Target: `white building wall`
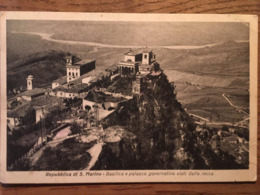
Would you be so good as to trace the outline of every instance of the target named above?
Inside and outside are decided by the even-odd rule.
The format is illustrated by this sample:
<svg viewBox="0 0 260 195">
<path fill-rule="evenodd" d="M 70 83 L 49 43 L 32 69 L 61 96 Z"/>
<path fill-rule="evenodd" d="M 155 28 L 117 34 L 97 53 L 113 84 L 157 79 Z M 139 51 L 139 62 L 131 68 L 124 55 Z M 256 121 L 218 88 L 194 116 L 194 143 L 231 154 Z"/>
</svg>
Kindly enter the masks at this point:
<svg viewBox="0 0 260 195">
<path fill-rule="evenodd" d="M 73 98 L 78 97 L 79 97 L 79 94 L 75 93 L 64 93 L 64 97 L 69 98 L 75 99 Z"/>
<path fill-rule="evenodd" d="M 64 97 L 64 92 L 60 91 L 57 91 L 56 94 L 57 97 Z"/>
<path fill-rule="evenodd" d="M 149 64 L 149 60 L 150 58 L 149 53 L 143 53 L 142 60 L 142 64 Z"/>
<path fill-rule="evenodd" d="M 92 77 L 90 76 L 82 79 L 82 83 L 87 84 L 89 84 L 90 80 L 91 82 Z"/>
<path fill-rule="evenodd" d="M 130 61 L 135 62 L 135 56 L 131 56 L 125 55 L 124 57 L 124 61 Z"/>
<path fill-rule="evenodd" d="M 32 97 L 30 96 L 23 96 L 21 97 L 25 100 L 30 101 L 32 100 Z"/>
<path fill-rule="evenodd" d="M 52 85 L 52 89 L 56 88 L 57 87 L 61 85 L 57 82 L 53 82 Z"/>
<path fill-rule="evenodd" d="M 37 109 L 36 112 L 36 123 L 40 121 L 42 119 L 46 117 L 46 116 L 49 112 L 46 110 L 42 108 L 43 109 Z"/>
<path fill-rule="evenodd" d="M 80 72 L 80 68 L 75 68 L 67 67 L 67 82 L 69 82 L 75 80 L 75 79 L 80 77 L 81 76 Z"/>
</svg>

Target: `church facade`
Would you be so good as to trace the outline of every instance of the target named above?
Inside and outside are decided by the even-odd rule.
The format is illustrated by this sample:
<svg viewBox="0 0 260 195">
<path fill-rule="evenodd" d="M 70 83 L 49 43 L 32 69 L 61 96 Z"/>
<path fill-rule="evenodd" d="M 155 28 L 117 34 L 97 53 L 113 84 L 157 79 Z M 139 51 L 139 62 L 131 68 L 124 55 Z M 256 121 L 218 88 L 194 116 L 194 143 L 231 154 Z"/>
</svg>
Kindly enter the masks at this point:
<svg viewBox="0 0 260 195">
<path fill-rule="evenodd" d="M 118 63 L 118 68 L 120 76 L 133 76 L 136 78 L 135 79 L 132 83 L 132 94 L 135 95 L 140 95 L 147 85 L 146 80 L 150 80 L 148 79 L 155 76 L 159 76 L 161 73 L 160 65 L 157 63 L 155 54 L 150 50 L 146 50 L 139 52 L 133 52 L 131 49 L 130 51 L 124 54 L 124 59 Z"/>
<path fill-rule="evenodd" d="M 141 74 L 145 74 L 149 73 L 152 69 L 153 65 L 156 61 L 155 58 L 155 56 L 152 51 L 144 50 L 146 51 L 136 52 L 135 52 L 131 50 L 130 51 L 124 54 L 124 56 L 123 60 L 118 63 L 118 69 L 121 76 L 134 75 L 138 72 L 141 72 Z"/>
</svg>

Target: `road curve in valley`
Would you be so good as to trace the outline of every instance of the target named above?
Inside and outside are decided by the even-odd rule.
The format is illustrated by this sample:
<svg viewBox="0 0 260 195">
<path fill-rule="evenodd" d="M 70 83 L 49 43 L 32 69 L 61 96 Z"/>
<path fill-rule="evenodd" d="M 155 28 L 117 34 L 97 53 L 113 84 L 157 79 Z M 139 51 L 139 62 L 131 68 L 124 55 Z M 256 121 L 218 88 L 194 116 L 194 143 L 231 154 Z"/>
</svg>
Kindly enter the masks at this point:
<svg viewBox="0 0 260 195">
<path fill-rule="evenodd" d="M 249 114 L 237 106 L 234 105 L 225 95 L 226 94 L 222 94 L 222 96 L 226 99 L 229 104 L 240 112 L 242 112 L 247 115 L 249 115 Z"/>
<path fill-rule="evenodd" d="M 32 35 L 37 35 L 41 37 L 44 40 L 50 41 L 58 43 L 67 44 L 72 44 L 92 46 L 98 47 L 109 48 L 137 48 L 135 49 L 148 47 L 151 48 L 156 48 L 175 49 L 197 49 L 211 47 L 212 47 L 220 44 L 224 42 L 219 42 L 211 44 L 201 45 L 183 45 L 165 46 L 144 46 L 118 45 L 106 44 L 95 42 L 77 41 L 72 40 L 68 40 L 56 39 L 52 38 L 53 35 L 51 34 L 35 32 L 20 32 L 12 31 L 11 33 L 27 34 Z M 247 41 L 241 40 L 235 41 L 237 42 L 245 42 Z"/>
</svg>

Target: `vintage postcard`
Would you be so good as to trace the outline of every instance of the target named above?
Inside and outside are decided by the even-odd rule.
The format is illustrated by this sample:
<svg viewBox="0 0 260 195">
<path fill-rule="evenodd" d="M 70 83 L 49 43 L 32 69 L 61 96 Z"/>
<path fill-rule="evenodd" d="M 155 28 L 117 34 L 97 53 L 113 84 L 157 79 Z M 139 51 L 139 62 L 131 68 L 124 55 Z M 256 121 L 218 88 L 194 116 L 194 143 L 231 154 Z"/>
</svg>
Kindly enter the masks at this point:
<svg viewBox="0 0 260 195">
<path fill-rule="evenodd" d="M 222 182 L 255 181 L 257 166 L 257 51 L 258 17 L 250 15 L 220 15 L 134 14 L 23 12 L 1 12 L 1 143 L 0 151 L 1 159 L 1 183 L 94 183 L 139 182 Z"/>
</svg>

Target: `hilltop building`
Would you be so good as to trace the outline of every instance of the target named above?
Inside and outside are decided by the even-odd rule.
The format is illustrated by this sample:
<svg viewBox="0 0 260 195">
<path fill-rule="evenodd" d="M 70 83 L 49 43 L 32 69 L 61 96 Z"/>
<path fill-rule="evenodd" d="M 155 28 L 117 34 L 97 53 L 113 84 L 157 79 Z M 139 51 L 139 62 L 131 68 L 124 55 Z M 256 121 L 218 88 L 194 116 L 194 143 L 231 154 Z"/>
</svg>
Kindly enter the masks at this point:
<svg viewBox="0 0 260 195">
<path fill-rule="evenodd" d="M 140 72 L 142 74 L 148 74 L 153 69 L 154 65 L 156 62 L 156 57 L 153 53 L 152 51 L 144 50 L 146 51 L 139 52 L 135 52 L 131 50 L 130 51 L 124 54 L 124 59 L 118 63 L 118 67 L 120 75 L 123 76 L 130 75 L 134 75 L 138 72 Z"/>
<path fill-rule="evenodd" d="M 75 56 L 73 56 L 70 54 L 69 53 L 66 57 L 66 61 L 67 77 L 67 82 L 70 82 L 78 78 L 79 78 L 84 74 L 90 71 L 95 69 L 95 60 L 83 60 L 75 58 Z"/>
</svg>

